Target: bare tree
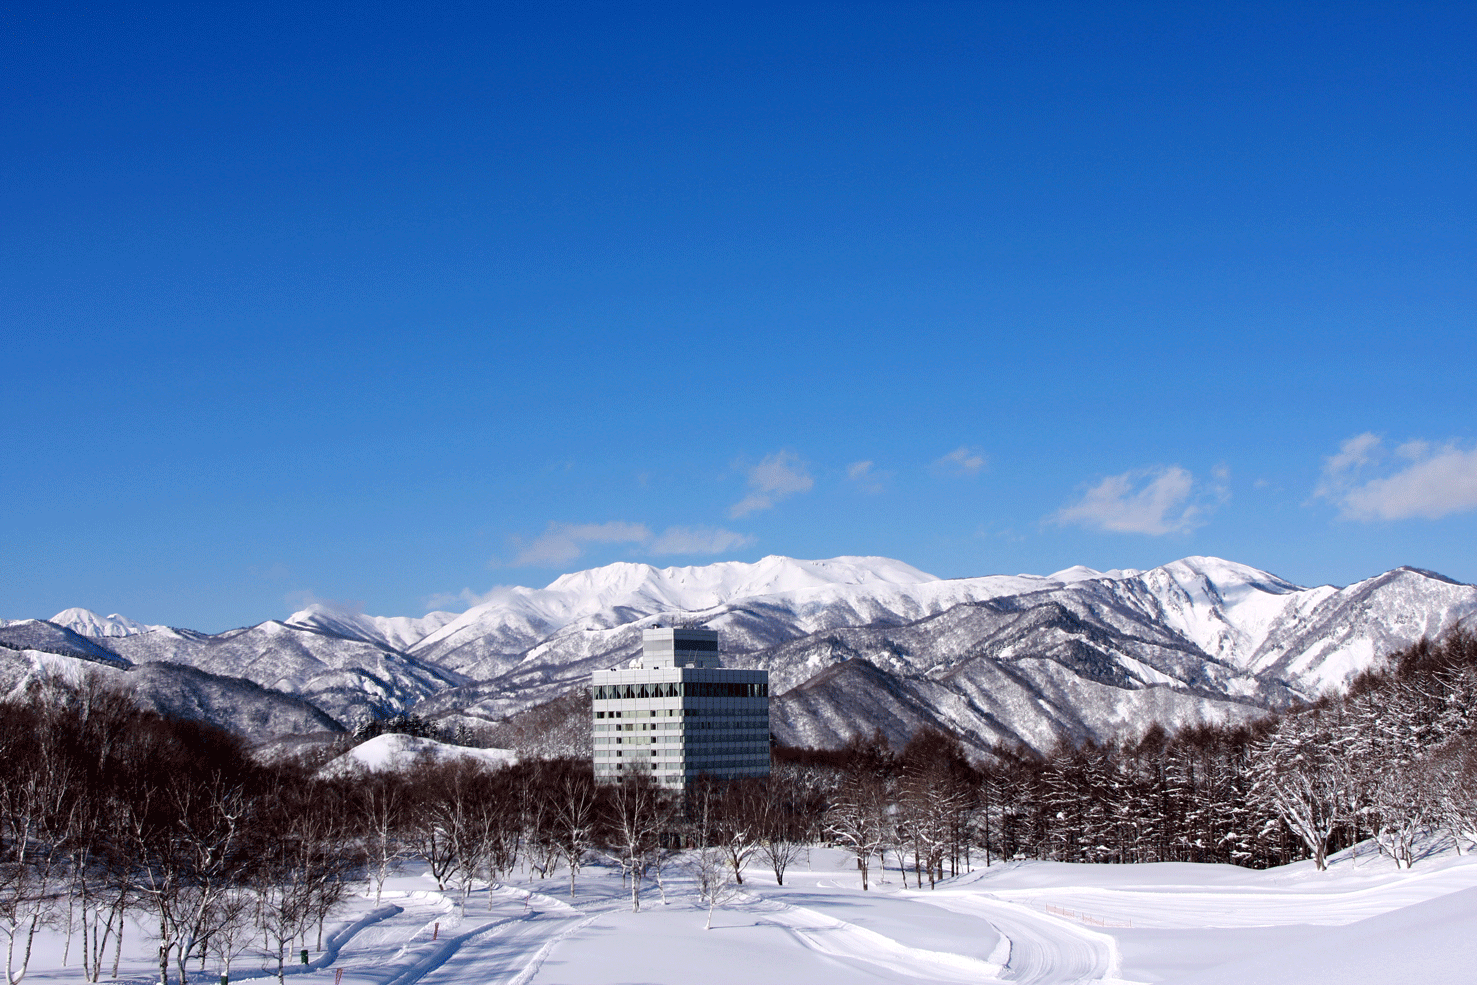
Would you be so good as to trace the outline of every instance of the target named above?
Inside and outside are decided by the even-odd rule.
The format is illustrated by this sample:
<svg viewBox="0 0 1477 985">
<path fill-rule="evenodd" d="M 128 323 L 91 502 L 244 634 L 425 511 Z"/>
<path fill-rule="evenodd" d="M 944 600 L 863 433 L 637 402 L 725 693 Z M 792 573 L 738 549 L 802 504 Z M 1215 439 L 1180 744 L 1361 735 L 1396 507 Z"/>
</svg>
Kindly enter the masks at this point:
<svg viewBox="0 0 1477 985">
<path fill-rule="evenodd" d="M 700 901 L 707 905 L 707 916 L 704 929 L 710 929 L 714 910 L 742 895 L 742 890 L 736 882 L 731 862 L 724 851 L 711 847 L 699 849 L 695 865 L 695 880 Z"/>
<path fill-rule="evenodd" d="M 570 876 L 569 898 L 574 899 L 577 877 L 586 854 L 592 848 L 597 816 L 598 799 L 592 773 L 586 764 L 575 766 L 567 765 L 558 773 L 554 812 L 555 842 L 569 870 Z"/>
<path fill-rule="evenodd" d="M 1339 729 L 1328 710 L 1314 710 L 1285 716 L 1256 752 L 1253 795 L 1288 827 L 1312 854 L 1318 870 L 1325 870 L 1330 835 L 1350 816 L 1351 782 L 1347 765 L 1338 752 Z"/>
<path fill-rule="evenodd" d="M 311 813 L 301 813 L 287 809 L 280 814 L 264 847 L 264 852 L 254 885 L 256 896 L 256 926 L 263 934 L 267 952 L 275 955 L 279 983 L 284 982 L 286 957 L 289 942 L 305 942 L 315 916 L 315 896 L 323 865 L 323 847 L 317 818 Z"/>
<path fill-rule="evenodd" d="M 209 950 L 217 957 L 223 985 L 229 985 L 231 970 L 234 958 L 245 950 L 249 942 L 256 902 L 251 892 L 245 888 L 238 888 L 221 895 L 215 902 L 212 914 L 213 931 L 208 939 Z"/>
<path fill-rule="evenodd" d="M 1464 735 L 1450 741 L 1433 752 L 1423 767 L 1427 789 L 1433 793 L 1434 816 L 1450 831 L 1457 854 L 1466 854 L 1466 842 L 1477 847 L 1477 739 L 1470 735 Z"/>
<path fill-rule="evenodd" d="M 409 854 L 405 833 L 409 805 L 401 780 L 393 774 L 376 774 L 364 779 L 355 792 L 368 874 L 373 887 L 376 907 L 381 903 L 384 884 Z"/>
<path fill-rule="evenodd" d="M 774 873 L 778 885 L 782 886 L 785 873 L 790 865 L 806 850 L 805 845 L 809 840 L 808 822 L 813 808 L 796 780 L 794 770 L 782 767 L 772 772 L 764 788 L 758 854 Z"/>
<path fill-rule="evenodd" d="M 407 830 L 412 848 L 425 861 L 438 889 L 443 891 L 460 862 L 458 831 L 462 812 L 467 806 L 464 787 L 456 778 L 456 770 L 443 767 L 429 767 L 422 771 Z"/>
<path fill-rule="evenodd" d="M 733 780 L 725 785 L 717 799 L 711 838 L 711 844 L 721 849 L 732 871 L 734 881 L 739 885 L 743 885 L 743 871 L 751 859 L 762 848 L 765 799 L 765 791 L 761 781 L 750 779 Z"/>
<path fill-rule="evenodd" d="M 620 782 L 603 788 L 604 800 L 600 814 L 604 844 L 608 855 L 619 866 L 630 885 L 632 912 L 639 912 L 641 885 L 651 861 L 651 853 L 659 847 L 659 835 L 670 822 L 672 814 L 672 798 L 646 775 L 633 773 L 624 777 Z"/>
<path fill-rule="evenodd" d="M 72 832 L 75 815 L 68 802 L 69 771 L 45 745 L 20 776 L 6 775 L 0 785 L 0 932 L 7 938 L 6 975 L 7 985 L 18 985 L 27 974 L 36 932 L 55 906 L 58 895 L 68 883 L 66 843 Z"/>
<path fill-rule="evenodd" d="M 825 831 L 835 844 L 848 849 L 854 855 L 864 891 L 869 889 L 869 875 L 870 859 L 887 845 L 889 835 L 888 812 L 889 803 L 884 778 L 867 771 L 857 771 L 848 777 L 846 783 L 837 791 L 825 816 Z"/>
</svg>

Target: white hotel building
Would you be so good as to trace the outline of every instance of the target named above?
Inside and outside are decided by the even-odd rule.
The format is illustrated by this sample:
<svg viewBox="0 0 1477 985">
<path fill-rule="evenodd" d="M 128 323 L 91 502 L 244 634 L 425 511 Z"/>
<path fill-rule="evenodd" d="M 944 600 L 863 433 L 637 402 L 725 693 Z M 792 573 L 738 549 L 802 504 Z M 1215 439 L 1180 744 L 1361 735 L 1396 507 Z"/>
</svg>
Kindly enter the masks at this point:
<svg viewBox="0 0 1477 985">
<path fill-rule="evenodd" d="M 643 656 L 637 669 L 598 671 L 592 675 L 593 717 L 593 761 L 596 780 L 608 782 L 641 771 L 663 786 L 679 789 L 703 774 L 722 779 L 769 775 L 768 671 L 723 669 L 719 663 L 717 631 L 702 629 L 657 628 L 643 631 Z"/>
</svg>

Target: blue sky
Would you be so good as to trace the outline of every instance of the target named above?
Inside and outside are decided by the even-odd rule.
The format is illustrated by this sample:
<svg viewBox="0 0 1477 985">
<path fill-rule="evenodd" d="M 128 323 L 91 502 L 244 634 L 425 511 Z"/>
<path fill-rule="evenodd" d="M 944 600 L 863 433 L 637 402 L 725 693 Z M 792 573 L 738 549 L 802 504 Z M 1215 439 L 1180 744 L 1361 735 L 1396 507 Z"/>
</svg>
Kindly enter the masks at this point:
<svg viewBox="0 0 1477 985">
<path fill-rule="evenodd" d="M 1405 563 L 1477 582 L 1477 243 L 1477 106 L 1471 5 L 1036 4 L 268 6 L 70 8 L 54 3 L 8 7 L 0 170 L 0 333 L 10 382 L 1 391 L 0 616 L 44 616 L 71 605 L 213 631 L 284 615 L 314 597 L 401 615 L 624 558 L 668 565 L 765 556 L 888 555 L 942 576 L 1153 565 L 1190 554 L 1218 554 L 1306 583 L 1347 583 Z"/>
</svg>

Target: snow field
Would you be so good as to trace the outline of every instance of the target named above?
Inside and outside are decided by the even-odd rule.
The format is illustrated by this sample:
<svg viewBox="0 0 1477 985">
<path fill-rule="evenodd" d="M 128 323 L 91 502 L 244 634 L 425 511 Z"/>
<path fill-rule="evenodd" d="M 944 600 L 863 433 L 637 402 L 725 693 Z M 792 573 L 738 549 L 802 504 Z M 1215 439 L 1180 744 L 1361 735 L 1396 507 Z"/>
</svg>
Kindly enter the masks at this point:
<svg viewBox="0 0 1477 985">
<path fill-rule="evenodd" d="M 850 855 L 816 848 L 776 886 L 771 872 L 757 867 L 746 869 L 743 897 L 715 912 L 711 931 L 690 874 L 680 867 L 665 873 L 666 903 L 654 882 L 645 884 L 641 913 L 630 913 L 628 892 L 616 870 L 592 864 L 581 872 L 574 901 L 567 898 L 567 879 L 522 875 L 472 893 L 463 912 L 455 892 L 439 892 L 418 868 L 394 878 L 378 906 L 371 895 L 357 897 L 326 930 L 323 952 L 310 950 L 310 965 L 290 964 L 286 974 L 303 985 L 344 985 L 737 985 L 816 985 L 820 983 L 1174 983 L 1217 985 L 1477 982 L 1477 858 L 1428 844 L 1427 857 L 1406 871 L 1371 853 L 1335 855 L 1326 874 L 1305 863 L 1259 872 L 1218 865 L 1073 865 L 1044 862 L 1001 863 L 941 883 L 937 890 L 906 888 L 893 868 L 864 893 Z M 63 936 L 53 929 L 41 937 L 28 983 L 78 982 L 75 943 L 70 967 L 61 967 Z M 130 926 L 120 981 L 138 985 L 154 981 L 158 969 L 144 929 Z M 274 962 L 250 950 L 235 961 L 233 982 L 265 984 L 275 978 Z M 202 971 L 190 964 L 193 983 L 214 983 L 219 973 L 213 956 Z"/>
<path fill-rule="evenodd" d="M 419 763 L 441 763 L 456 759 L 479 761 L 494 769 L 517 761 L 517 754 L 512 750 L 492 748 L 475 748 L 444 743 L 430 739 L 395 733 L 386 733 L 365 741 L 325 765 L 320 771 L 319 776 L 330 777 L 351 775 L 358 771 L 378 772 L 411 770 Z"/>
</svg>

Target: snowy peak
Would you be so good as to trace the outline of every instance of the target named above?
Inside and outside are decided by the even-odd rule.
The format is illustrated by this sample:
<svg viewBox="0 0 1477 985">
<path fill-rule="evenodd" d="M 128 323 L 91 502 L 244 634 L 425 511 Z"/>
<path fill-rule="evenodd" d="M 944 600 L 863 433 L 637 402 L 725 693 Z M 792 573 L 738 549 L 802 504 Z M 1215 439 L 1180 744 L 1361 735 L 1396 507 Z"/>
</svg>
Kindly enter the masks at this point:
<svg viewBox="0 0 1477 985">
<path fill-rule="evenodd" d="M 544 590 L 598 600 L 600 607 L 644 600 L 684 611 L 702 611 L 736 598 L 764 596 L 829 586 L 915 585 L 940 579 L 898 561 L 879 557 L 839 557 L 827 560 L 804 560 L 772 555 L 753 563 L 723 562 L 702 566 L 658 568 L 643 564 L 621 563 L 564 575 L 554 581 Z"/>
<path fill-rule="evenodd" d="M 702 566 L 658 568 L 644 564 L 623 562 L 563 575 L 542 589 L 511 587 L 496 590 L 489 600 L 473 607 L 414 645 L 414 652 L 429 659 L 450 659 L 452 669 L 463 673 L 495 653 L 503 657 L 530 649 L 555 634 L 582 630 L 609 630 L 664 613 L 709 613 L 742 600 L 820 593 L 811 604 L 824 604 L 838 599 L 826 592 L 881 592 L 906 596 L 924 586 L 943 584 L 938 578 L 896 560 L 877 557 L 840 557 L 827 560 L 803 560 L 771 555 L 755 563 L 725 562 Z"/>
<path fill-rule="evenodd" d="M 1110 575 L 1082 565 L 1074 565 L 1070 567 L 1046 576 L 1046 580 L 1064 584 L 1092 580 Z M 1027 578 L 1036 577 L 1023 573 L 1017 577 Z"/>
<path fill-rule="evenodd" d="M 1344 588 L 1303 588 L 1263 570 L 1213 557 L 1191 556 L 1144 571 L 1073 566 L 1046 576 L 1023 574 L 941 579 L 894 559 L 846 556 L 814 561 L 772 555 L 755 562 L 664 568 L 625 562 L 563 575 L 542 588 L 500 587 L 460 615 L 437 611 L 419 618 L 370 616 L 339 606 L 316 604 L 278 620 L 213 635 L 156 627 L 75 608 L 48 622 L 0 623 L 0 664 L 27 650 L 106 662 L 178 664 L 292 693 L 344 724 L 421 703 L 429 709 L 496 719 L 568 693 L 595 669 L 623 665 L 640 652 L 642 627 L 674 619 L 700 621 L 722 633 L 725 660 L 770 669 L 775 687 L 793 688 L 847 659 L 862 658 L 894 678 L 897 703 L 842 710 L 847 695 L 838 692 L 812 711 L 815 722 L 876 724 L 874 717 L 926 721 L 937 712 L 939 727 L 1049 743 L 1059 727 L 1074 735 L 1104 737 L 1158 715 L 1167 723 L 1188 721 L 1210 708 L 1229 715 L 1338 687 L 1385 654 L 1477 616 L 1477 588 L 1412 568 L 1399 568 Z"/>
<path fill-rule="evenodd" d="M 457 618 L 456 614 L 438 611 L 419 618 L 371 616 L 356 612 L 350 612 L 316 603 L 289 616 L 285 622 L 287 626 L 321 632 L 385 646 L 398 650 L 407 650 L 429 635 Z"/>
<path fill-rule="evenodd" d="M 1274 594 L 1285 594 L 1302 590 L 1302 587 L 1259 569 L 1211 556 L 1191 556 L 1157 567 L 1147 574 L 1159 572 L 1185 586 L 1195 583 L 1214 586 L 1221 597 L 1238 596 L 1252 590 Z"/>
<path fill-rule="evenodd" d="M 166 627 L 144 624 L 116 613 L 104 616 L 85 608 L 73 607 L 56 614 L 47 621 L 71 630 L 79 635 L 95 637 L 123 637 L 155 631 Z"/>
</svg>

